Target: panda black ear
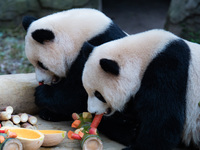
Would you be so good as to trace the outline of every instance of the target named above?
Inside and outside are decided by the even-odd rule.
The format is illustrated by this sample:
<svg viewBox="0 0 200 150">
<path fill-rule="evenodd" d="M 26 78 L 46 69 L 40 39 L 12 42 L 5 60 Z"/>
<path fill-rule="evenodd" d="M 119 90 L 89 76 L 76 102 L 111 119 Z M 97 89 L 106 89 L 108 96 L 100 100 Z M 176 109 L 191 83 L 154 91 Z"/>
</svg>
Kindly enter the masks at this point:
<svg viewBox="0 0 200 150">
<path fill-rule="evenodd" d="M 55 37 L 53 32 L 49 30 L 45 29 L 39 29 L 35 30 L 33 33 L 32 31 L 32 35 L 33 39 L 42 44 L 46 41 L 47 42 L 48 41 L 52 41 Z"/>
<path fill-rule="evenodd" d="M 31 23 L 35 21 L 36 19 L 37 21 L 37 19 L 31 16 L 24 16 L 22 22 L 22 24 L 25 30 L 27 31 Z"/>
<path fill-rule="evenodd" d="M 102 69 L 106 72 L 111 73 L 115 75 L 119 75 L 120 68 L 117 62 L 116 61 L 104 58 L 102 59 L 100 59 L 100 65 Z"/>
</svg>

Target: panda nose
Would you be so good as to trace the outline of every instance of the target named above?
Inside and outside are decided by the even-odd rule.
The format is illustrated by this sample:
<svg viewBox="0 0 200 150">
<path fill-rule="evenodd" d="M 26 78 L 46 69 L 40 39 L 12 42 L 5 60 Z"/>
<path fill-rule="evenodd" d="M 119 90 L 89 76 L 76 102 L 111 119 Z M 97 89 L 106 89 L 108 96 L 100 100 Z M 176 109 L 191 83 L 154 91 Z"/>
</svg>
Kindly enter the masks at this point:
<svg viewBox="0 0 200 150">
<path fill-rule="evenodd" d="M 61 78 L 55 75 L 54 75 L 52 80 L 51 83 L 52 84 L 57 84 L 61 79 Z"/>
</svg>

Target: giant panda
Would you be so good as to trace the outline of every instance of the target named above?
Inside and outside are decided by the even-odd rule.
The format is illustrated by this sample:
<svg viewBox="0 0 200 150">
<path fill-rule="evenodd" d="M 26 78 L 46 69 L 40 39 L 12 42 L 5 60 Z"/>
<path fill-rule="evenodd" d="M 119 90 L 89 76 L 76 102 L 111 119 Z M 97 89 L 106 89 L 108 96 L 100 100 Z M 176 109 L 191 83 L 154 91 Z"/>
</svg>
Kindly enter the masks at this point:
<svg viewBox="0 0 200 150">
<path fill-rule="evenodd" d="M 45 120 L 54 121 L 68 120 L 71 119 L 71 114 L 75 112 L 79 113 L 87 110 L 87 94 L 83 88 L 81 78 L 84 64 L 87 59 L 90 52 L 92 51 L 91 46 L 96 46 L 109 41 L 127 36 L 127 34 L 118 27 L 111 19 L 101 12 L 97 10 L 89 8 L 77 8 L 60 12 L 37 19 L 30 16 L 25 16 L 23 19 L 22 24 L 27 33 L 25 39 L 25 50 L 27 58 L 32 64 L 35 67 L 36 77 L 39 83 L 45 83 L 36 88 L 35 97 L 35 102 L 38 107 L 39 105 L 40 111 L 39 116 Z"/>
<path fill-rule="evenodd" d="M 200 100 L 200 45 L 184 40 L 169 32 L 161 29 L 153 29 L 106 43 L 95 48 L 89 57 L 85 65 L 82 78 L 84 88 L 88 94 L 88 111 L 92 113 L 99 114 L 104 113 L 105 117 L 109 117 L 117 111 L 123 116 L 127 125 L 126 127 L 116 128 L 116 132 L 119 132 L 118 136 L 124 139 L 124 143 L 128 146 L 126 149 L 141 150 L 170 150 L 176 147 L 182 142 L 188 146 L 192 143 L 199 148 L 200 146 L 200 108 L 199 104 Z M 99 129 L 106 129 L 104 122 L 100 123 Z M 113 133 L 106 134 L 111 137 Z M 135 125 L 135 132 L 132 125 Z"/>
</svg>

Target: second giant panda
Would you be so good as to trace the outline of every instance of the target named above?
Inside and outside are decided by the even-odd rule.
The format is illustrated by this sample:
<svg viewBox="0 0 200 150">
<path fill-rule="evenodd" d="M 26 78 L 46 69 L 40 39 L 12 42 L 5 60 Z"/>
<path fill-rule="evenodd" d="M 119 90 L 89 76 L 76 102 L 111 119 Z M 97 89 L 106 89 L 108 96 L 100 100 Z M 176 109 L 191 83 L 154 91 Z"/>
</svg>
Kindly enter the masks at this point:
<svg viewBox="0 0 200 150">
<path fill-rule="evenodd" d="M 122 31 L 111 19 L 101 12 L 97 10 L 88 8 L 77 8 L 52 14 L 38 19 L 28 16 L 24 17 L 22 23 L 24 28 L 27 32 L 25 39 L 25 48 L 26 56 L 35 68 L 36 76 L 38 82 L 44 83 L 44 84 L 36 88 L 35 97 L 35 104 L 41 108 L 40 117 L 46 120 L 55 121 L 66 120 L 70 118 L 72 113 L 75 112 L 79 113 L 87 110 L 87 95 L 82 85 L 81 77 L 84 64 L 87 59 L 91 49 L 84 45 L 85 41 L 94 46 L 96 46 L 112 40 L 121 38 L 128 35 Z"/>
<path fill-rule="evenodd" d="M 88 112 L 99 114 L 105 113 L 105 116 L 111 116 L 114 112 L 119 111 L 124 117 L 128 126 L 116 129 L 116 132 L 120 131 L 118 136 L 127 140 L 126 145 L 128 145 L 127 149 L 140 150 L 171 150 L 176 147 L 182 142 L 188 145 L 192 143 L 200 148 L 200 106 L 198 105 L 200 101 L 200 45 L 184 40 L 169 32 L 157 29 L 125 37 L 124 38 L 109 42 L 95 48 L 85 65 L 82 78 L 84 87 L 88 94 Z M 136 132 L 131 130 L 136 123 Z M 102 129 L 101 125 L 106 126 L 102 123 L 99 128 Z"/>
</svg>

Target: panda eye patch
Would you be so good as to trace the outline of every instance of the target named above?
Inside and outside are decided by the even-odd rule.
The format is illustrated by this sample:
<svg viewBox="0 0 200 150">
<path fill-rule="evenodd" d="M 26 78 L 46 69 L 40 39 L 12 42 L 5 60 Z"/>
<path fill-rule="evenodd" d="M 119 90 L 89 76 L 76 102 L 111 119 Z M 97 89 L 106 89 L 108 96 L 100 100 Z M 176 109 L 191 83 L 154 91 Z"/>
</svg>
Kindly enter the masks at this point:
<svg viewBox="0 0 200 150">
<path fill-rule="evenodd" d="M 44 64 L 39 61 L 38 62 L 38 63 L 38 64 L 42 69 L 47 70 L 49 69 L 43 65 Z"/>
<path fill-rule="evenodd" d="M 96 97 L 101 101 L 104 103 L 106 103 L 105 99 L 104 98 L 101 94 L 101 93 L 97 91 L 96 90 L 94 94 L 95 96 Z"/>
</svg>

